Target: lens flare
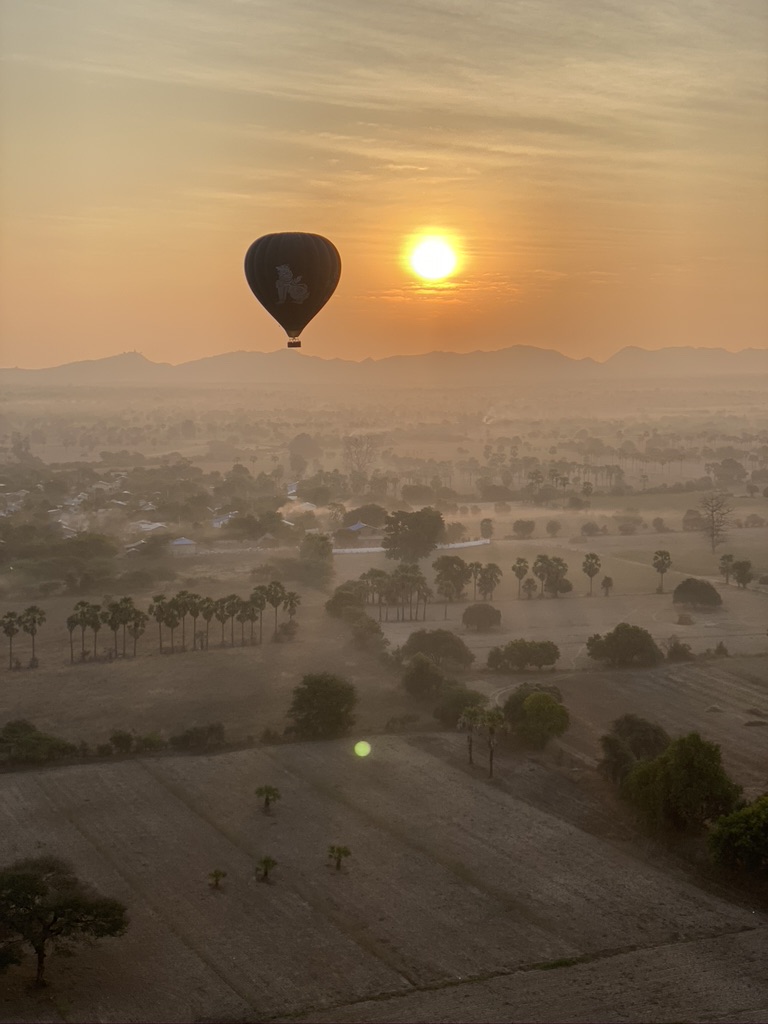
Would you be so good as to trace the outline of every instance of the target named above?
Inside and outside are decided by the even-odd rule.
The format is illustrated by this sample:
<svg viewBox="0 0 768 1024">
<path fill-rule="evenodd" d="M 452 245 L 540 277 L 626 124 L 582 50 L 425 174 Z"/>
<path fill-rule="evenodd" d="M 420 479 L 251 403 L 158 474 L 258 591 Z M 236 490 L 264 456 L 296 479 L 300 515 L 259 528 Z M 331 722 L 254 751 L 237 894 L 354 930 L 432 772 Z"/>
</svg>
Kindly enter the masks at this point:
<svg viewBox="0 0 768 1024">
<path fill-rule="evenodd" d="M 362 740 L 355 743 L 354 750 L 355 754 L 359 757 L 365 757 L 369 755 L 371 751 L 371 745 L 366 741 Z"/>
</svg>

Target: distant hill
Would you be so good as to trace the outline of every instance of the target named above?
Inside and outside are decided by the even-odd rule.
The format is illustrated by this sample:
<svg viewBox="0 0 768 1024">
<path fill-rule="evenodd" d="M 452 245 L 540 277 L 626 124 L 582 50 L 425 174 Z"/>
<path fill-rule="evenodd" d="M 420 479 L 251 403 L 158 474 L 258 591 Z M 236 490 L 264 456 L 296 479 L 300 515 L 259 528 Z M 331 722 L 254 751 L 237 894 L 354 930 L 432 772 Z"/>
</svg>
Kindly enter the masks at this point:
<svg viewBox="0 0 768 1024">
<path fill-rule="evenodd" d="M 601 364 L 591 359 L 573 359 L 556 351 L 527 346 L 512 346 L 498 351 L 462 353 L 443 352 L 365 360 L 359 363 L 341 359 L 329 360 L 287 349 L 269 353 L 238 351 L 176 365 L 155 363 L 136 352 L 42 369 L 0 369 L 0 385 L 6 388 L 94 386 L 110 387 L 282 385 L 288 387 L 410 387 L 414 388 L 493 387 L 517 381 L 571 383 L 606 380 L 673 379 L 732 376 L 768 376 L 768 349 L 748 349 L 733 353 L 720 349 L 681 347 L 650 351 L 634 347 L 624 348 Z"/>
</svg>

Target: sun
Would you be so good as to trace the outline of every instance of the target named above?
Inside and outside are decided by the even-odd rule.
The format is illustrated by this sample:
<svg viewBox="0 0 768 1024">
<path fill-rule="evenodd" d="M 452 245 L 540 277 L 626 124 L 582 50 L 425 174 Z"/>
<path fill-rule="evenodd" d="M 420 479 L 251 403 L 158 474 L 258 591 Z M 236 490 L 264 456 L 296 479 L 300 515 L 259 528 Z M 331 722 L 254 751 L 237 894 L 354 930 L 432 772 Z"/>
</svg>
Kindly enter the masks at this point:
<svg viewBox="0 0 768 1024">
<path fill-rule="evenodd" d="M 458 262 L 456 252 L 450 243 L 444 237 L 433 235 L 420 237 L 416 242 L 409 255 L 409 262 L 412 269 L 418 276 L 427 281 L 438 281 L 450 276 L 456 268 Z"/>
</svg>

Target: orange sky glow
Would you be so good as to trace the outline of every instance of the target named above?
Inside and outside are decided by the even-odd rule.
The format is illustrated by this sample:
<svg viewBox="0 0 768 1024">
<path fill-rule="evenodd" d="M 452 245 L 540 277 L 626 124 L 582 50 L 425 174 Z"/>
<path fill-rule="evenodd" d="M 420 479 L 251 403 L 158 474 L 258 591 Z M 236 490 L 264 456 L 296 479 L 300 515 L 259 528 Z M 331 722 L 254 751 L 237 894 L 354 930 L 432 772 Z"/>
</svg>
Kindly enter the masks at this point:
<svg viewBox="0 0 768 1024">
<path fill-rule="evenodd" d="M 643 5 L 605 0 L 509 0 L 471 5 L 452 0 L 367 5 L 356 0 L 133 0 L 5 0 L 0 17 L 2 60 L 0 76 L 0 366 L 44 366 L 136 349 L 151 359 L 176 363 L 231 350 L 283 348 L 286 338 L 248 291 L 241 265 L 252 240 L 271 231 L 311 231 L 330 237 L 341 253 L 343 269 L 338 292 L 302 335 L 306 353 L 354 359 L 439 350 L 466 351 L 529 344 L 602 360 L 625 346 L 698 345 L 737 349 L 768 346 L 768 86 L 768 9 L 762 0 L 648 0 Z M 455 239 L 461 255 L 456 274 L 433 286 L 418 279 L 402 255 L 408 239 L 422 231 Z"/>
</svg>

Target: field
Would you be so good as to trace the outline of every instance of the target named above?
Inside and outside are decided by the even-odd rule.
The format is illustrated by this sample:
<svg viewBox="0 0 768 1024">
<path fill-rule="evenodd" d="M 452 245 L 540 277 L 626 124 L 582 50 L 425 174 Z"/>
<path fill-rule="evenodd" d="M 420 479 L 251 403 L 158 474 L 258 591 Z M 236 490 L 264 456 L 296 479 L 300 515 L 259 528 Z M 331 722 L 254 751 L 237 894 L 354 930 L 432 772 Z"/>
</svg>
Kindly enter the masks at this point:
<svg viewBox="0 0 768 1024">
<path fill-rule="evenodd" d="M 375 737 L 369 759 L 355 758 L 349 742 L 293 745 L 199 758 L 162 758 L 5 775 L 0 778 L 1 858 L 51 850 L 72 860 L 79 872 L 130 907 L 132 924 L 124 939 L 104 941 L 73 960 L 52 959 L 48 993 L 28 995 L 22 971 L 14 969 L 0 999 L 0 1016 L 4 1021 L 473 1020 L 765 1019 L 768 1005 L 764 960 L 767 915 L 694 886 L 683 874 L 644 861 L 615 822 L 613 838 L 598 838 L 585 819 L 600 805 L 586 781 L 537 761 L 501 757 L 498 782 L 488 782 L 482 767 L 468 769 L 460 736 Z M 279 786 L 283 797 L 269 816 L 260 812 L 252 790 L 263 782 Z M 346 843 L 353 853 L 340 872 L 327 864 L 328 843 Z M 279 862 L 269 885 L 254 879 L 254 862 L 267 853 Z M 206 876 L 214 867 L 228 872 L 220 893 L 209 889 Z"/>
</svg>

